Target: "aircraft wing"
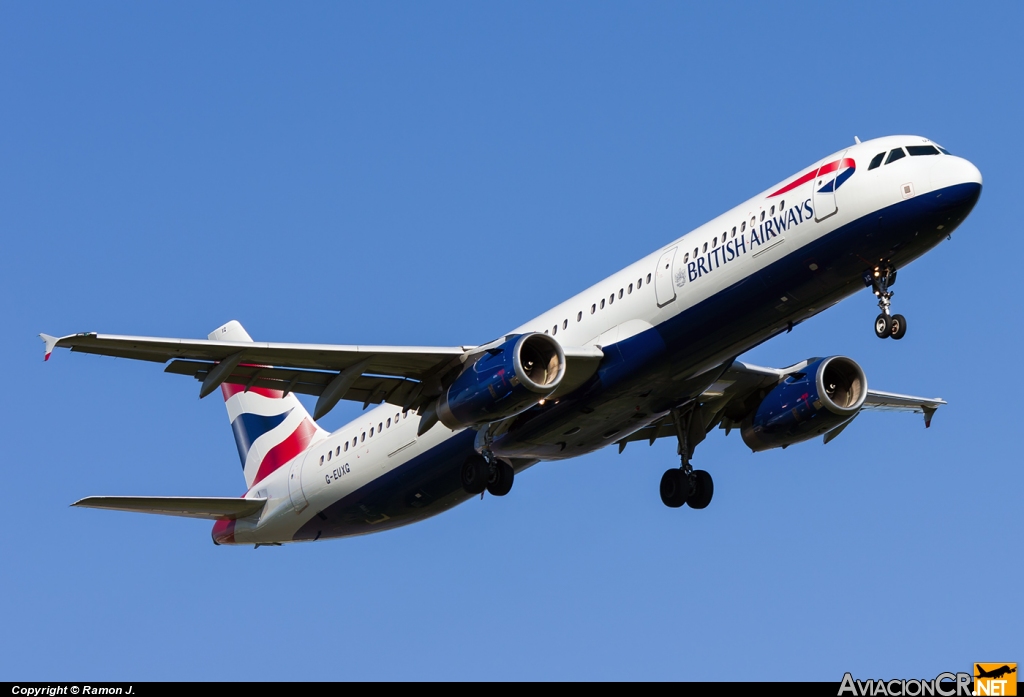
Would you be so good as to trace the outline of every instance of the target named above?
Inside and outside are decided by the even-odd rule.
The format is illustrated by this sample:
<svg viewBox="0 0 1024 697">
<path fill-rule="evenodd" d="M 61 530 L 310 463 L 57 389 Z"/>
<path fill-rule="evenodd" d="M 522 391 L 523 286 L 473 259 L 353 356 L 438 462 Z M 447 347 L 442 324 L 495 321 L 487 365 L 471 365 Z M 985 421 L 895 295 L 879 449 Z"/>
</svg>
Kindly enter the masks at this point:
<svg viewBox="0 0 1024 697">
<path fill-rule="evenodd" d="M 930 427 L 931 418 L 937 409 L 948 402 L 938 398 L 925 398 L 873 390 L 869 390 L 862 409 L 882 411 L 905 411 L 924 414 L 926 427 Z"/>
<path fill-rule="evenodd" d="M 42 334 L 47 361 L 54 348 L 67 348 L 71 351 L 162 363 L 170 361 L 164 372 L 191 376 L 202 382 L 199 396 L 204 397 L 224 383 L 319 396 L 313 416 L 318 420 L 342 399 L 359 402 L 365 406 L 386 402 L 408 409 L 419 408 L 440 394 L 461 370 L 466 361 L 492 346 L 466 347 L 373 346 L 221 341 L 80 333 L 61 337 Z M 603 353 L 595 347 L 563 347 L 568 365 L 564 388 L 575 388 L 593 373 Z"/>
<path fill-rule="evenodd" d="M 440 365 L 464 354 L 468 347 L 411 347 L 214 341 L 206 339 L 182 339 L 81 333 L 62 337 L 40 335 L 46 344 L 46 360 L 55 347 L 68 348 L 72 351 L 164 363 L 173 359 L 197 360 L 210 364 L 223 361 L 241 353 L 245 363 L 270 365 L 312 370 L 341 371 L 369 357 L 372 371 L 422 380 Z"/>
<path fill-rule="evenodd" d="M 817 359 L 812 358 L 789 367 L 780 369 L 752 365 L 735 360 L 718 380 L 709 387 L 696 399 L 706 433 L 718 425 L 728 432 L 739 425 L 739 419 L 759 403 L 761 390 L 769 390 L 790 374 L 799 371 Z M 925 427 L 930 427 L 932 417 L 938 408 L 948 402 L 939 398 L 927 398 L 869 389 L 862 410 L 900 411 L 924 414 Z M 647 426 L 618 441 L 620 453 L 628 442 L 647 441 L 652 445 L 658 438 L 677 438 L 677 432 L 671 415 L 667 415 Z M 850 422 L 824 435 L 825 444 L 835 438 Z"/>
<path fill-rule="evenodd" d="M 217 520 L 232 520 L 252 515 L 261 511 L 268 499 L 252 499 L 217 497 L 115 496 L 93 496 L 76 501 L 72 506 L 157 514 Z"/>
</svg>

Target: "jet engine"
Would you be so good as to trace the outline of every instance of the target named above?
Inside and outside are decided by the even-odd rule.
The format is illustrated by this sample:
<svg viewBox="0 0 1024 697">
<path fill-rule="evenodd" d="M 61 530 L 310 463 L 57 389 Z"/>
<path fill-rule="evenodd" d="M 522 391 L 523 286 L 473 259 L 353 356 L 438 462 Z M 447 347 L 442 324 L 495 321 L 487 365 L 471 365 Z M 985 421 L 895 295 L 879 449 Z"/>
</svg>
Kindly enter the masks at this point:
<svg viewBox="0 0 1024 697">
<path fill-rule="evenodd" d="M 565 373 L 566 359 L 560 344 L 547 334 L 531 333 L 512 337 L 504 343 L 488 350 L 474 363 L 461 373 L 436 403 L 436 413 L 439 420 L 449 428 L 455 429 L 498 420 L 514 416 L 534 406 L 558 387 Z"/>
<path fill-rule="evenodd" d="M 743 441 L 755 452 L 805 441 L 838 428 L 854 418 L 861 408 L 867 395 L 867 379 L 861 367 L 849 357 L 833 356 L 813 361 L 801 370 L 787 376 L 763 398 L 759 405 L 743 421 L 741 431 Z"/>
</svg>

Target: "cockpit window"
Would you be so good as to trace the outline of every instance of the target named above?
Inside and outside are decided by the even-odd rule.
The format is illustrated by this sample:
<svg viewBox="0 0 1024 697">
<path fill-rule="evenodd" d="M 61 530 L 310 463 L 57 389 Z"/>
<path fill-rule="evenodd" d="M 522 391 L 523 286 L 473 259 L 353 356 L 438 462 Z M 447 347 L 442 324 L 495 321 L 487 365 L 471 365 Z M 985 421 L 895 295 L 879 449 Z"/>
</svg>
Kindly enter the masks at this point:
<svg viewBox="0 0 1024 697">
<path fill-rule="evenodd" d="M 868 170 L 871 170 L 880 166 L 884 157 L 886 153 L 884 151 L 878 154 L 871 160 L 869 165 Z"/>
<path fill-rule="evenodd" d="M 939 151 L 932 145 L 919 145 L 917 146 L 907 146 L 906 149 L 911 156 L 938 155 Z"/>
<path fill-rule="evenodd" d="M 906 156 L 902 148 L 896 148 L 891 151 L 885 163 L 887 165 Z"/>
<path fill-rule="evenodd" d="M 936 146 L 940 152 L 941 152 L 946 155 L 952 155 L 949 151 L 944 148 L 940 146 Z"/>
</svg>

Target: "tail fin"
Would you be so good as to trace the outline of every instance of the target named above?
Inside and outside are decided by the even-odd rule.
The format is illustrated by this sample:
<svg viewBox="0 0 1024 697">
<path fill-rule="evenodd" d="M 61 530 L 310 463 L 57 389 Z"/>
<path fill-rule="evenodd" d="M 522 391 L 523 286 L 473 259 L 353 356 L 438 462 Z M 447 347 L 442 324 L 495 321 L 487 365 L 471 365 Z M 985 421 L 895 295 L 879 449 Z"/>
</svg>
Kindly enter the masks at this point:
<svg viewBox="0 0 1024 697">
<path fill-rule="evenodd" d="M 248 389 L 241 385 L 222 383 L 221 387 L 243 469 L 246 485 L 250 488 L 274 471 L 301 454 L 314 442 L 326 437 L 327 433 L 317 425 L 293 393 L 286 394 L 282 391 L 256 387 Z M 233 320 L 210 333 L 208 339 L 215 341 L 252 342 L 251 338 L 239 322 Z"/>
</svg>

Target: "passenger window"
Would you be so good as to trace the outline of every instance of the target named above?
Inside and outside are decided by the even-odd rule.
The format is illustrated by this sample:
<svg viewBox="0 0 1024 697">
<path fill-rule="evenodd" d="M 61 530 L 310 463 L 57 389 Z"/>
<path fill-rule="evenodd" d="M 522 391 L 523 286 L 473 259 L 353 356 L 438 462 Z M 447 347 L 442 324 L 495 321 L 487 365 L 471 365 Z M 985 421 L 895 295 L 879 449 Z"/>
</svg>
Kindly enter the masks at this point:
<svg viewBox="0 0 1024 697">
<path fill-rule="evenodd" d="M 596 305 L 592 304 L 591 310 L 591 314 L 594 314 L 596 311 Z"/>
<path fill-rule="evenodd" d="M 577 322 L 580 322 L 582 319 L 582 311 L 579 311 L 577 317 Z"/>
<path fill-rule="evenodd" d="M 321 456 L 320 460 L 320 464 L 323 465 L 325 460 L 324 456 Z"/>
<path fill-rule="evenodd" d="M 344 444 L 344 450 L 346 453 L 349 448 L 349 444 L 347 440 L 346 440 Z"/>
<path fill-rule="evenodd" d="M 391 419 L 390 416 L 387 420 L 386 425 L 389 429 L 391 425 Z"/>
<path fill-rule="evenodd" d="M 902 158 L 906 156 L 902 148 L 896 148 L 891 151 L 885 163 L 887 165 Z"/>
<path fill-rule="evenodd" d="M 765 216 L 765 212 L 762 210 L 760 214 L 760 220 L 763 221 L 764 221 Z"/>
<path fill-rule="evenodd" d="M 336 453 L 334 453 L 338 456 L 340 456 L 341 450 L 341 445 L 337 446 Z"/>
<path fill-rule="evenodd" d="M 563 330 L 567 329 L 568 321 L 566 318 L 565 320 L 563 320 L 562 326 Z"/>
<path fill-rule="evenodd" d="M 360 437 L 361 441 L 361 442 L 365 442 L 366 437 L 366 433 L 364 432 L 362 432 Z"/>
<path fill-rule="evenodd" d="M 353 447 L 356 447 L 358 442 L 358 438 L 354 437 L 352 443 Z"/>
<path fill-rule="evenodd" d="M 731 237 L 734 238 L 736 234 L 737 230 L 738 229 L 734 226 L 731 231 Z"/>
<path fill-rule="evenodd" d="M 627 293 L 630 294 L 632 293 L 633 289 L 633 285 L 634 284 L 630 283 L 627 289 Z"/>
<path fill-rule="evenodd" d="M 779 211 L 782 212 L 780 211 L 784 210 L 785 204 L 784 200 L 781 200 L 779 204 Z"/>
<path fill-rule="evenodd" d="M 643 280 L 642 279 L 638 279 L 637 286 L 638 291 L 642 285 Z"/>
<path fill-rule="evenodd" d="M 699 253 L 699 248 L 695 248 L 693 255 L 694 257 L 695 258 L 699 256 L 700 252 Z"/>
<path fill-rule="evenodd" d="M 383 428 L 383 422 L 380 422 L 378 426 L 378 433 L 382 432 Z"/>
<path fill-rule="evenodd" d="M 880 153 L 873 157 L 868 166 L 868 170 L 871 170 L 880 166 L 884 157 L 886 153 L 884 152 Z"/>
<path fill-rule="evenodd" d="M 646 277 L 646 282 L 649 284 L 651 281 L 652 275 L 650 274 L 649 273 Z"/>
<path fill-rule="evenodd" d="M 717 247 L 718 242 L 718 238 L 716 235 L 713 239 L 712 247 Z"/>
<path fill-rule="evenodd" d="M 752 217 L 750 223 L 751 228 L 753 228 L 756 224 L 756 217 Z"/>
<path fill-rule="evenodd" d="M 553 335 L 557 334 L 557 330 L 558 328 L 557 324 L 555 325 L 554 325 L 551 331 L 552 336 Z"/>
<path fill-rule="evenodd" d="M 741 233 L 745 231 L 746 227 L 746 223 L 745 221 L 741 223 L 740 231 Z"/>
<path fill-rule="evenodd" d="M 371 439 L 374 434 L 374 429 L 372 426 L 369 433 Z"/>
<path fill-rule="evenodd" d="M 549 330 L 545 329 L 544 332 L 545 335 L 548 335 L 549 334 Z"/>
<path fill-rule="evenodd" d="M 333 451 L 328 451 L 327 456 L 327 460 L 330 461 L 332 457 Z"/>
<path fill-rule="evenodd" d="M 689 257 L 690 255 L 688 251 L 684 256 L 684 263 L 686 263 L 689 261 Z"/>
<path fill-rule="evenodd" d="M 609 298 L 609 305 L 610 305 L 614 302 L 615 296 L 615 295 L 616 294 L 612 293 Z"/>
<path fill-rule="evenodd" d="M 605 301 L 602 297 L 602 299 L 600 303 L 600 308 L 603 309 L 605 308 Z"/>
<path fill-rule="evenodd" d="M 938 155 L 939 153 L 937 149 L 930 145 L 922 145 L 918 146 L 907 146 L 906 149 L 910 156 Z"/>
<path fill-rule="evenodd" d="M 704 243 L 703 248 L 703 252 L 706 253 L 708 248 L 708 244 L 706 243 Z"/>
<path fill-rule="evenodd" d="M 769 214 L 774 216 L 775 212 L 775 206 L 773 205 L 771 209 Z"/>
<path fill-rule="evenodd" d="M 620 299 L 623 297 L 624 293 L 623 289 L 619 288 L 621 289 L 618 292 L 618 298 Z"/>
</svg>

